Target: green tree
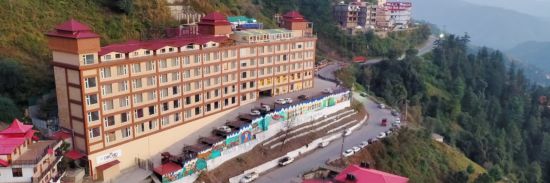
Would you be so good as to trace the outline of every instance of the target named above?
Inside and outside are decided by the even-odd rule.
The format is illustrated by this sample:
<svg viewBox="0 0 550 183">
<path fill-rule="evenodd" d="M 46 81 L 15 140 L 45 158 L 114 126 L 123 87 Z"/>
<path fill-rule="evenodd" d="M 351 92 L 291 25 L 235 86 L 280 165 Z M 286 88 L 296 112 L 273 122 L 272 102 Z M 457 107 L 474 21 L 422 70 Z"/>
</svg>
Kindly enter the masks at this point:
<svg viewBox="0 0 550 183">
<path fill-rule="evenodd" d="M 13 119 L 18 118 L 22 116 L 21 112 L 17 107 L 13 101 L 9 98 L 3 97 L 0 96 L 0 122 L 6 122 L 8 123 L 12 121 Z"/>
</svg>

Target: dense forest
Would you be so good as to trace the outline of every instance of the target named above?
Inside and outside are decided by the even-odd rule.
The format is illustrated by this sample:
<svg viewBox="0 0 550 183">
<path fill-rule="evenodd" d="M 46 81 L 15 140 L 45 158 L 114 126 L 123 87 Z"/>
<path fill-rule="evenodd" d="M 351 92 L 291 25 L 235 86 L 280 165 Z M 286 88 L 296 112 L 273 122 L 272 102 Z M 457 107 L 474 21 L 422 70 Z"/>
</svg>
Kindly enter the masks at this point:
<svg viewBox="0 0 550 183">
<path fill-rule="evenodd" d="M 422 58 L 416 56 L 413 50 L 408 51 L 405 59 L 401 61 L 389 60 L 373 66 L 363 67 L 350 67 L 341 73 L 347 86 L 356 82 L 394 106 L 400 106 L 408 102 L 410 113 L 408 117 L 423 129 L 443 135 L 447 143 L 461 150 L 472 160 L 487 169 L 489 173 L 480 176 L 475 182 L 492 182 L 503 180 L 514 182 L 550 182 L 550 103 L 546 100 L 550 95 L 550 89 L 531 84 L 524 76 L 524 72 L 513 65 L 506 65 L 502 53 L 483 48 L 475 53 L 468 53 L 469 36 L 450 35 L 430 54 Z"/>
</svg>

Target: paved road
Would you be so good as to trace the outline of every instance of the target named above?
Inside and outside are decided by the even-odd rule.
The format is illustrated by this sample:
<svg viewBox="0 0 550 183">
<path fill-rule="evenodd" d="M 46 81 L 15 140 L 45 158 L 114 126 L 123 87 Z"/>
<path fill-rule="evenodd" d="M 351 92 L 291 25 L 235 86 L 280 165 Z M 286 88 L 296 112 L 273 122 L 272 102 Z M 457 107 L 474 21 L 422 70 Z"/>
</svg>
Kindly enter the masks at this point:
<svg viewBox="0 0 550 183">
<path fill-rule="evenodd" d="M 259 183 L 270 183 L 274 182 L 283 183 L 291 182 L 291 180 L 297 178 L 303 173 L 316 168 L 324 164 L 329 159 L 337 158 L 340 156 L 342 139 L 337 139 L 327 146 L 321 149 L 316 150 L 304 157 L 296 160 L 292 163 L 282 168 L 277 168 L 262 176 L 254 182 Z M 362 103 L 369 113 L 368 126 L 365 122 L 363 126 L 355 131 L 349 136 L 345 137 L 344 150 L 348 149 L 354 146 L 359 145 L 362 141 L 366 141 L 370 138 L 375 138 L 381 131 L 386 131 L 391 127 L 383 127 L 379 125 L 380 121 L 384 118 L 390 119 L 394 119 L 389 110 L 385 109 L 379 109 L 376 103 L 367 98 L 354 94 L 353 97 Z"/>
</svg>

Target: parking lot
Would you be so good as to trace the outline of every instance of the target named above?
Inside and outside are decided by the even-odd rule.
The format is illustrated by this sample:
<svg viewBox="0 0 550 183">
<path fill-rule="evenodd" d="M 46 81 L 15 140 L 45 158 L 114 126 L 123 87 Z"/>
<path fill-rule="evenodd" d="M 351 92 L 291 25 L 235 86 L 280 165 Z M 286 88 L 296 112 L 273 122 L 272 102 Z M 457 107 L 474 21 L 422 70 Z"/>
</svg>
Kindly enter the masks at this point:
<svg viewBox="0 0 550 183">
<path fill-rule="evenodd" d="M 321 91 L 326 88 L 330 88 L 337 91 L 336 84 L 316 78 L 314 80 L 314 87 L 309 89 L 304 90 L 292 93 L 289 93 L 273 97 L 266 97 L 260 98 L 256 101 L 252 103 L 246 104 L 238 107 L 232 110 L 221 112 L 219 114 L 215 114 L 213 120 L 206 121 L 203 119 L 199 119 L 190 123 L 200 123 L 204 124 L 202 128 L 193 132 L 193 134 L 189 134 L 181 140 L 176 142 L 168 148 L 163 150 L 162 152 L 169 152 L 175 155 L 181 154 L 183 148 L 187 145 L 187 146 L 197 144 L 200 137 L 207 137 L 212 136 L 212 131 L 217 128 L 223 126 L 226 122 L 233 121 L 237 120 L 240 114 L 248 114 L 253 109 L 260 107 L 261 104 L 267 104 L 273 107 L 279 108 L 284 106 L 274 104 L 276 99 L 292 98 L 294 103 L 299 102 L 298 96 L 302 95 L 306 95 L 311 97 L 320 96 L 322 95 Z M 153 155 L 151 159 L 155 165 L 159 165 L 161 162 L 161 158 L 160 154 L 158 155 Z"/>
</svg>

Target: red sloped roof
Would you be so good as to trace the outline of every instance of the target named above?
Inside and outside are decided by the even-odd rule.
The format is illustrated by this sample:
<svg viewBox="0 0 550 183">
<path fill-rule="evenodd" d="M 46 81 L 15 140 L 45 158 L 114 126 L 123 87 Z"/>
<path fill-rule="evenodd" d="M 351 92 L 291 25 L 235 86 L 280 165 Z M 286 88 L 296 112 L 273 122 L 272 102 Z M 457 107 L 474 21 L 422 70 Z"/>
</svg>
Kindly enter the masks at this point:
<svg viewBox="0 0 550 183">
<path fill-rule="evenodd" d="M 305 179 L 307 180 L 303 180 L 302 183 L 333 183 L 332 181 L 328 180 L 312 179 Z"/>
<path fill-rule="evenodd" d="M 0 134 L 6 135 L 13 134 L 25 134 L 34 126 L 30 125 L 26 125 L 22 123 L 17 119 L 14 119 L 11 125 L 7 128 L 1 131 L 0 130 Z"/>
<path fill-rule="evenodd" d="M 20 138 L 4 137 L 0 137 L 0 155 L 7 155 L 13 153 L 15 149 L 24 143 L 25 143 L 25 138 Z"/>
<path fill-rule="evenodd" d="M 71 134 L 68 132 L 61 130 L 60 131 L 54 132 L 50 138 L 56 140 L 64 140 L 70 138 L 71 138 Z"/>
<path fill-rule="evenodd" d="M 9 163 L 7 161 L 0 159 L 0 166 L 4 167 L 8 167 L 9 165 Z"/>
<path fill-rule="evenodd" d="M 159 166 L 154 168 L 154 172 L 160 175 L 163 175 L 177 171 L 183 168 L 177 164 L 176 164 L 172 162 L 168 162 L 170 163 L 163 164 Z"/>
<path fill-rule="evenodd" d="M 114 160 L 112 161 L 111 161 L 107 163 L 101 165 L 97 167 L 96 166 L 97 171 L 102 171 L 114 166 L 115 165 L 120 163 L 120 161 L 118 160 Z"/>
<path fill-rule="evenodd" d="M 362 56 L 356 56 L 358 57 L 354 57 L 353 60 L 355 62 L 362 62 L 366 61 L 366 58 Z"/>
<path fill-rule="evenodd" d="M 226 41 L 228 38 L 225 36 L 203 35 L 199 35 L 195 36 L 182 38 L 180 37 L 176 38 L 147 41 L 137 41 L 133 40 L 125 43 L 109 45 L 101 48 L 99 55 L 100 56 L 113 52 L 125 53 L 129 53 L 139 49 L 155 50 L 166 46 L 181 47 L 192 43 L 197 44 L 203 44 L 211 41 L 220 43 Z"/>
<path fill-rule="evenodd" d="M 88 26 L 73 19 L 71 19 L 67 21 L 60 24 L 55 27 L 53 31 L 47 33 L 46 35 L 51 36 L 57 37 L 74 38 L 98 38 L 99 36 L 91 30 Z"/>
<path fill-rule="evenodd" d="M 359 167 L 358 165 L 350 165 L 348 167 L 335 177 L 335 180 L 339 182 L 346 182 L 346 178 L 347 174 L 351 174 L 355 176 L 356 180 L 355 179 L 354 183 L 408 183 L 409 179 L 408 178 L 372 169 L 368 169 Z"/>
<path fill-rule="evenodd" d="M 307 20 L 297 11 L 293 11 L 289 12 L 283 15 L 284 20 L 292 22 L 307 22 Z"/>
<path fill-rule="evenodd" d="M 67 152 L 64 155 L 64 156 L 69 158 L 73 160 L 77 160 L 85 156 L 85 155 L 77 150 L 71 150 Z"/>
<path fill-rule="evenodd" d="M 232 24 L 228 21 L 226 16 L 218 12 L 212 12 L 205 16 L 206 17 L 201 18 L 201 21 L 197 24 L 202 25 L 200 24 L 215 25 L 230 25 Z"/>
<path fill-rule="evenodd" d="M 55 29 L 60 30 L 73 32 L 80 31 L 90 31 L 91 29 L 86 25 L 79 22 L 74 19 L 71 19 L 67 21 L 56 26 Z"/>
</svg>

